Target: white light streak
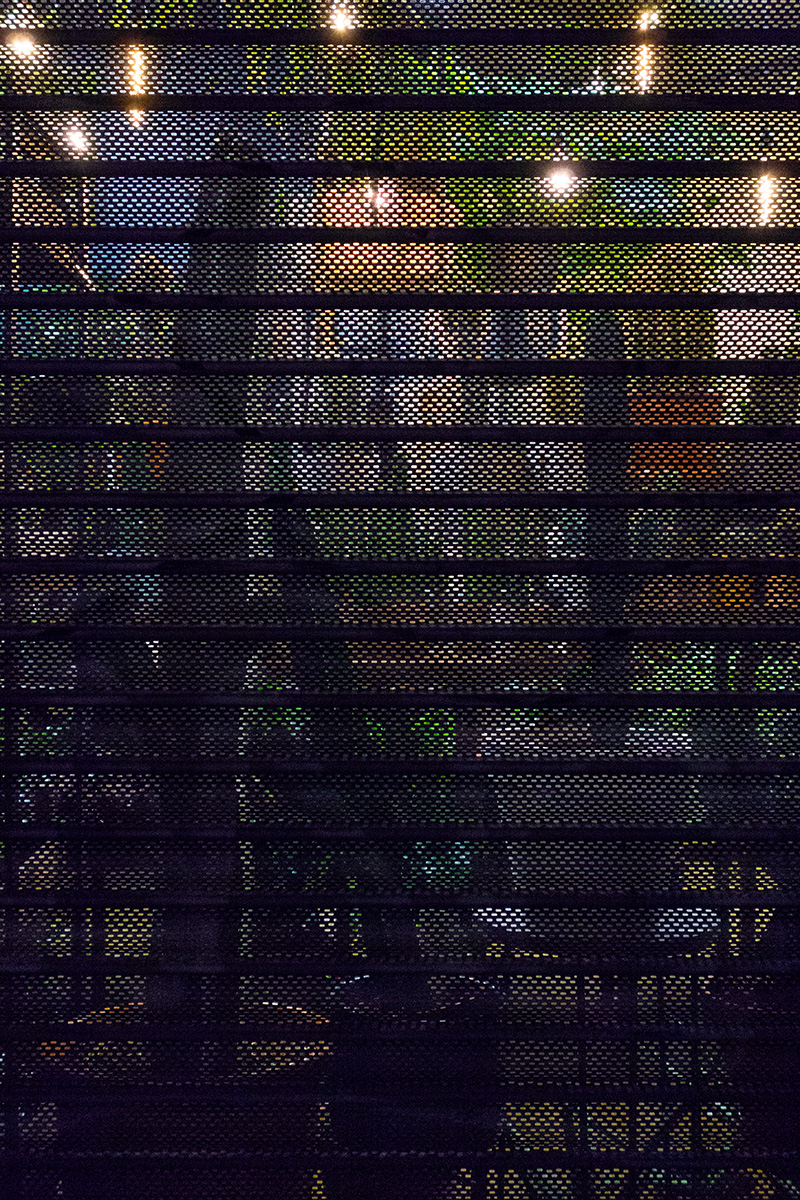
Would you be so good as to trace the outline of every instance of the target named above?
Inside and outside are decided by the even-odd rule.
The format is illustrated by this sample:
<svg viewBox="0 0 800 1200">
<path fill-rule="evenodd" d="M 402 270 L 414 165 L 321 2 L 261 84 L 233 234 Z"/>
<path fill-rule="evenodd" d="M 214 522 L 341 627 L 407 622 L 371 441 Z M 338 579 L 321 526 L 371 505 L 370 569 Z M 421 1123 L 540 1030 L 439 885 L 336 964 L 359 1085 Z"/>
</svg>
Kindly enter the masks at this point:
<svg viewBox="0 0 800 1200">
<path fill-rule="evenodd" d="M 128 75 L 129 87 L 129 93 L 134 96 L 144 94 L 146 89 L 146 61 L 144 52 L 137 48 L 132 48 L 129 53 Z"/>
<path fill-rule="evenodd" d="M 636 72 L 636 82 L 638 90 L 642 92 L 648 91 L 652 83 L 653 71 L 653 49 L 648 45 L 642 45 L 637 49 Z"/>
<path fill-rule="evenodd" d="M 776 181 L 767 173 L 759 177 L 758 186 L 759 218 L 759 224 L 766 225 L 772 220 L 776 189 Z"/>
</svg>

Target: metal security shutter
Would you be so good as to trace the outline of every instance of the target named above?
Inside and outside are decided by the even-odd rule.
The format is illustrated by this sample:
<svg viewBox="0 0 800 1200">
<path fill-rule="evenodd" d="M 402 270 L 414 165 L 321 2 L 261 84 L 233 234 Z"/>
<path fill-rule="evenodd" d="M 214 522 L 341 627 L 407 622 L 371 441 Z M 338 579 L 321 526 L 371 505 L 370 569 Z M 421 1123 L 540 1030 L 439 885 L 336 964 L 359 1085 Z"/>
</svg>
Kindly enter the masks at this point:
<svg viewBox="0 0 800 1200">
<path fill-rule="evenodd" d="M 21 1200 L 797 1200 L 798 1170 L 798 781 L 800 301 L 797 5 L 714 0 L 638 9 L 626 0 L 513 0 L 260 0 L 32 0 L 8 10 L 2 30 L 6 705 L 2 917 L 2 1195 Z"/>
</svg>

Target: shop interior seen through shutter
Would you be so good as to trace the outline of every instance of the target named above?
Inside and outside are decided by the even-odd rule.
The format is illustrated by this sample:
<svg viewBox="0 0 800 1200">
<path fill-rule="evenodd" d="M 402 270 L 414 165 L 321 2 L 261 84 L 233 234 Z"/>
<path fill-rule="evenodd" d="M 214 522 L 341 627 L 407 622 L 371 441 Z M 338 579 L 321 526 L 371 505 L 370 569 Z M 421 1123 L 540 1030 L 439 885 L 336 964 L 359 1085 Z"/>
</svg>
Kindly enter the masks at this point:
<svg viewBox="0 0 800 1200">
<path fill-rule="evenodd" d="M 790 1 L 674 0 L 649 8 L 622 0 L 93 0 L 10 0 L 0 32 L 3 113 L 4 771 L 0 945 L 2 1183 L 7 1200 L 799 1200 L 798 880 L 800 619 L 800 181 L 800 9 Z"/>
</svg>

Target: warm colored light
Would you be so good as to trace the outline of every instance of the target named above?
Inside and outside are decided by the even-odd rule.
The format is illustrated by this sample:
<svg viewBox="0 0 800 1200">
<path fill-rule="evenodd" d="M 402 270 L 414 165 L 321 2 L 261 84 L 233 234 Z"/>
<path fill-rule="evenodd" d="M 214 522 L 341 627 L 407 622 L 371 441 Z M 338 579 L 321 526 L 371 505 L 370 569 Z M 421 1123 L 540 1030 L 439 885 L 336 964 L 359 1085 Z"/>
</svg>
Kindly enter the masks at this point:
<svg viewBox="0 0 800 1200">
<path fill-rule="evenodd" d="M 34 53 L 36 49 L 36 45 L 32 38 L 27 35 L 17 35 L 10 39 L 8 44 L 13 53 L 21 58 L 30 58 Z"/>
<path fill-rule="evenodd" d="M 369 184 L 366 189 L 366 200 L 369 205 L 376 209 L 382 209 L 386 207 L 388 203 L 387 199 L 380 188 L 374 188 Z"/>
<path fill-rule="evenodd" d="M 144 53 L 141 49 L 133 48 L 129 54 L 129 68 L 128 72 L 129 86 L 129 93 L 134 96 L 144 94 L 146 89 L 146 62 Z"/>
<path fill-rule="evenodd" d="M 73 151 L 77 153 L 86 153 L 89 149 L 89 142 L 84 132 L 80 129 L 76 127 L 72 127 L 64 133 L 64 139 Z"/>
<path fill-rule="evenodd" d="M 345 7 L 337 6 L 332 11 L 330 21 L 331 27 L 337 32 L 346 32 L 356 28 L 356 19 L 350 10 Z"/>
<path fill-rule="evenodd" d="M 758 189 L 759 211 L 759 224 L 764 225 L 770 224 L 773 214 L 773 207 L 776 189 L 776 184 L 774 179 L 770 175 L 766 174 L 759 177 Z"/>
<path fill-rule="evenodd" d="M 636 71 L 636 79 L 638 90 L 642 92 L 648 91 L 651 85 L 653 71 L 652 66 L 653 52 L 651 47 L 647 45 L 643 45 L 638 48 L 637 54 Z"/>
<path fill-rule="evenodd" d="M 639 15 L 637 22 L 637 27 L 640 31 L 645 32 L 658 26 L 660 18 L 660 16 L 657 10 L 644 10 Z"/>
<path fill-rule="evenodd" d="M 354 29 L 357 23 L 354 15 L 348 8 L 338 5 L 332 9 L 330 20 L 331 27 L 335 32 L 344 33 Z"/>
<path fill-rule="evenodd" d="M 131 48 L 128 57 L 128 91 L 131 96 L 137 96 L 145 94 L 147 89 L 146 72 L 146 59 L 144 51 L 139 48 Z M 145 111 L 135 108 L 128 110 L 127 114 L 129 122 L 137 127 L 142 124 L 145 118 Z"/>
<path fill-rule="evenodd" d="M 546 181 L 550 190 L 558 195 L 563 195 L 570 191 L 576 182 L 576 178 L 573 172 L 567 166 L 559 166 L 552 170 L 548 175 Z"/>
</svg>

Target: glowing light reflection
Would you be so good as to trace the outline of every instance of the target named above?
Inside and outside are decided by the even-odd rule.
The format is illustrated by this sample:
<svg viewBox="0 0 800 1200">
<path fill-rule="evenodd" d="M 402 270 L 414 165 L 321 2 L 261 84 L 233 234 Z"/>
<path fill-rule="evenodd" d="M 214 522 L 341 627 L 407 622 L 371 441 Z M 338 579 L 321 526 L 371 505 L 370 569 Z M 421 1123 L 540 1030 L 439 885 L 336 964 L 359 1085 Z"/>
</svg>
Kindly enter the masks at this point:
<svg viewBox="0 0 800 1200">
<path fill-rule="evenodd" d="M 332 9 L 329 23 L 334 32 L 345 33 L 356 28 L 357 22 L 354 14 L 346 7 L 338 5 Z"/>
<path fill-rule="evenodd" d="M 651 47 L 647 45 L 643 45 L 638 48 L 636 66 L 636 81 L 638 90 L 642 92 L 648 91 L 652 83 L 653 71 L 653 52 Z"/>
<path fill-rule="evenodd" d="M 759 224 L 764 225 L 769 224 L 773 217 L 773 213 L 776 189 L 776 182 L 770 175 L 766 174 L 759 177 L 758 188 L 759 216 Z"/>
<path fill-rule="evenodd" d="M 141 49 L 134 48 L 130 51 L 129 60 L 129 91 L 131 95 L 144 95 L 146 84 L 145 55 Z"/>
<path fill-rule="evenodd" d="M 366 202 L 373 208 L 377 210 L 386 208 L 388 204 L 388 200 L 383 191 L 380 187 L 374 187 L 368 183 L 365 194 Z"/>
<path fill-rule="evenodd" d="M 145 94 L 146 90 L 146 59 L 144 51 L 139 48 L 132 48 L 129 53 L 128 68 L 128 90 L 130 95 L 137 96 Z M 144 122 L 145 114 L 143 110 L 135 108 L 128 111 L 128 120 L 135 126 L 139 126 Z"/>
<path fill-rule="evenodd" d="M 570 192 L 575 185 L 577 181 L 575 173 L 565 166 L 560 166 L 553 169 L 548 175 L 545 182 L 550 191 L 559 196 L 563 196 Z"/>
<path fill-rule="evenodd" d="M 22 34 L 11 38 L 8 43 L 10 50 L 18 57 L 24 59 L 32 57 L 37 49 L 36 44 L 30 36 Z"/>
<path fill-rule="evenodd" d="M 89 149 L 89 142 L 84 132 L 77 127 L 71 127 L 64 133 L 64 140 L 73 151 L 80 154 L 86 153 Z"/>
</svg>

